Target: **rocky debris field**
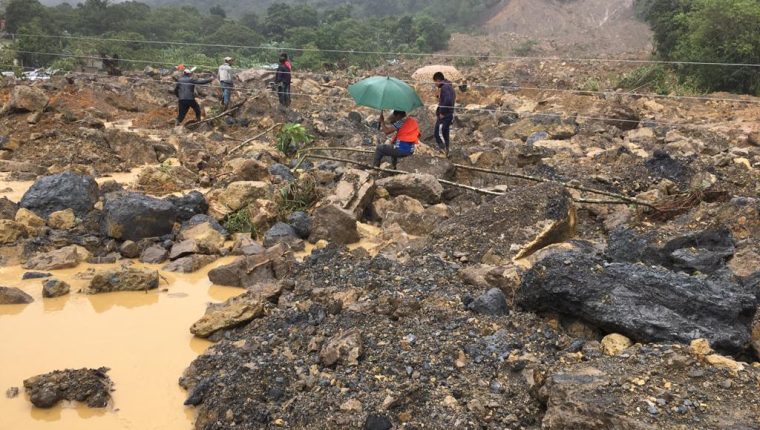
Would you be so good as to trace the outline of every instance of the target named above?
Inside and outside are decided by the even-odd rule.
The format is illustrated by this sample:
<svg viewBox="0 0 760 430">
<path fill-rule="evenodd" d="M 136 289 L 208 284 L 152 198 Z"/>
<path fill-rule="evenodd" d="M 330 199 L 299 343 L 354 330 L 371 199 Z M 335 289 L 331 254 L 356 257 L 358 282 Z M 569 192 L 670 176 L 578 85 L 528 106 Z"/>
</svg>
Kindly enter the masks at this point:
<svg viewBox="0 0 760 430">
<path fill-rule="evenodd" d="M 215 344 L 191 363 L 179 382 L 189 393 L 185 405 L 196 408 L 196 429 L 310 428 L 318 421 L 325 428 L 487 428 L 610 429 L 756 428 L 760 418 L 760 199 L 758 99 L 743 98 L 752 103 L 635 97 L 630 95 L 485 88 L 482 82 L 506 82 L 526 76 L 536 82 L 574 88 L 592 73 L 623 72 L 571 66 L 509 63 L 474 66 L 463 73 L 471 87 L 460 95 L 452 152 L 448 160 L 426 144 L 400 163 L 401 176 L 366 169 L 373 143 L 380 142 L 373 113 L 341 99 L 351 78 L 338 74 L 297 80 L 298 91 L 339 98 L 328 109 L 295 97 L 293 109 L 275 109 L 275 95 L 264 91 L 267 74 L 253 74 L 241 87 L 256 97 L 227 119 L 173 129 L 169 78 L 67 76 L 31 86 L 5 81 L 0 92 L 6 103 L 0 122 L 0 168 L 10 180 L 34 181 L 20 199 L 0 198 L 0 264 L 24 266 L 30 278 L 42 278 L 43 297 L 160 289 L 163 272 L 194 273 L 225 255 L 236 258 L 209 271 L 211 283 L 247 289 L 242 295 L 210 307 L 188 331 Z M 50 407 L 63 398 L 99 407 L 107 403 L 110 383 L 100 370 L 56 372 L 27 380 L 24 385 L 34 405 Z M 314 134 L 317 153 L 344 160 L 294 159 L 274 147 L 277 123 L 299 122 Z M 77 292 L 47 273 L 84 264 L 120 263 L 119 267 L 78 273 L 88 286 Z M 0 305 L 29 303 L 33 298 L 18 289 L 1 287 Z M 200 100 L 210 115 L 217 100 L 212 90 L 202 90 Z M 426 133 L 432 126 L 432 114 L 415 112 Z M 138 167 L 129 180 L 104 179 Z M 395 74 L 410 74 L 415 65 L 401 64 Z M 425 101 L 433 100 L 425 85 L 418 86 Z"/>
</svg>

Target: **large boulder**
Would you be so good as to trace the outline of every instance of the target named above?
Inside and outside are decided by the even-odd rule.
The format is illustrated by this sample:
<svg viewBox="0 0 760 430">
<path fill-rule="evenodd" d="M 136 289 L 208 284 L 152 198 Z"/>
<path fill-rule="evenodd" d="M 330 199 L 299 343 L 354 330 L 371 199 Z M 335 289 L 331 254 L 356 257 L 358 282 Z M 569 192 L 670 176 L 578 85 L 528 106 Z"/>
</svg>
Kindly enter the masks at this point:
<svg viewBox="0 0 760 430">
<path fill-rule="evenodd" d="M 250 288 L 262 283 L 272 283 L 288 274 L 293 263 L 293 257 L 285 245 L 278 245 L 258 254 L 241 257 L 232 263 L 212 269 L 209 273 L 209 280 L 216 285 Z"/>
<path fill-rule="evenodd" d="M 27 379 L 23 383 L 30 400 L 34 406 L 41 408 L 51 408 L 59 402 L 64 400 L 81 402 L 92 408 L 102 408 L 107 406 L 111 398 L 112 383 L 106 372 L 110 369 L 104 368 L 97 369 L 69 369 L 61 371 L 56 371 Z"/>
<path fill-rule="evenodd" d="M 158 162 L 158 157 L 154 147 L 154 142 L 149 138 L 136 133 L 113 128 L 105 131 L 105 139 L 109 146 L 119 157 L 130 165 L 137 165 L 154 164 Z"/>
<path fill-rule="evenodd" d="M 543 247 L 569 239 L 575 234 L 576 220 L 576 213 L 570 194 L 562 187 L 548 182 L 536 185 L 513 189 L 489 202 L 445 222 L 430 234 L 429 249 L 441 249 L 450 254 L 466 255 L 471 262 L 482 262 L 488 264 L 500 264 L 511 259 L 518 259 L 527 257 Z"/>
<path fill-rule="evenodd" d="M 269 194 L 270 186 L 267 182 L 251 181 L 242 181 L 240 182 L 234 182 L 228 185 L 222 193 L 218 197 L 218 202 L 223 205 L 231 211 L 237 211 L 257 199 L 266 198 Z"/>
<path fill-rule="evenodd" d="M 287 245 L 294 250 L 304 250 L 304 245 L 303 241 L 298 235 L 293 227 L 288 224 L 278 222 L 265 233 L 263 245 L 266 247 L 271 247 L 281 243 Z"/>
<path fill-rule="evenodd" d="M 205 214 L 208 210 L 209 206 L 203 194 L 197 191 L 192 191 L 181 196 L 169 195 L 165 200 L 169 201 L 176 207 L 178 215 L 178 219 L 182 221 L 188 221 L 197 216 Z"/>
<path fill-rule="evenodd" d="M 0 305 L 17 304 L 26 304 L 31 303 L 35 300 L 32 297 L 18 288 L 12 287 L 6 287 L 0 286 Z"/>
<path fill-rule="evenodd" d="M 152 270 L 145 270 L 132 268 L 122 267 L 123 268 L 97 272 L 94 276 L 85 292 L 88 294 L 92 294 L 122 291 L 146 291 L 158 288 L 159 282 L 159 275 L 158 271 Z"/>
<path fill-rule="evenodd" d="M 234 327 L 247 322 L 264 315 L 264 305 L 261 299 L 254 294 L 249 292 L 240 296 L 234 297 L 222 303 L 209 305 L 204 316 L 193 324 L 190 329 L 191 333 L 199 337 L 205 338 L 210 336 L 220 330 Z"/>
<path fill-rule="evenodd" d="M 443 193 L 443 187 L 434 176 L 427 174 L 405 174 L 388 177 L 377 181 L 377 186 L 386 189 L 391 196 L 405 195 L 411 197 L 429 204 L 435 204 L 441 201 Z"/>
<path fill-rule="evenodd" d="M 14 111 L 29 112 L 43 112 L 48 105 L 49 101 L 48 96 L 39 88 L 23 85 L 18 85 L 13 88 L 10 99 L 3 108 L 3 113 Z"/>
<path fill-rule="evenodd" d="M 176 207 L 169 201 L 158 199 L 135 192 L 120 192 L 107 195 L 103 211 L 103 229 L 105 235 L 117 239 L 138 241 L 145 238 L 162 236 L 171 233 L 178 215 Z"/>
<path fill-rule="evenodd" d="M 325 200 L 328 204 L 334 204 L 354 215 L 356 219 L 360 219 L 366 207 L 372 200 L 374 196 L 375 184 L 373 179 L 369 172 L 355 169 L 348 169 L 343 174 L 340 181 L 338 183 L 333 195 L 327 197 Z"/>
<path fill-rule="evenodd" d="M 357 229 L 356 219 L 354 215 L 333 204 L 329 204 L 318 208 L 314 213 L 313 217 L 312 230 L 308 240 L 313 244 L 320 240 L 341 244 L 349 244 L 357 242 L 361 239 Z"/>
<path fill-rule="evenodd" d="M 609 332 L 621 333 L 637 341 L 689 342 L 698 338 L 706 338 L 716 348 L 728 351 L 743 351 L 750 343 L 750 325 L 756 309 L 757 301 L 754 295 L 744 292 L 742 287 L 727 279 L 713 280 L 672 271 L 656 266 L 605 261 L 589 244 L 582 243 L 569 247 L 557 247 L 555 251 L 548 250 L 541 256 L 536 256 L 536 260 L 523 276 L 516 299 L 517 304 L 526 310 L 570 315 Z"/>
<path fill-rule="evenodd" d="M 93 177 L 70 172 L 66 172 L 39 178 L 24 195 L 19 204 L 23 208 L 28 209 L 45 219 L 54 212 L 61 211 L 67 209 L 72 209 L 77 217 L 84 218 L 93 208 L 99 197 L 98 185 Z"/>
<path fill-rule="evenodd" d="M 227 232 L 223 229 L 224 234 L 217 229 L 218 224 L 214 219 L 213 222 L 202 222 L 195 224 L 186 224 L 187 227 L 183 227 L 178 236 L 178 240 L 185 241 L 190 240 L 196 242 L 201 249 L 205 250 L 204 254 L 215 254 L 219 253 L 225 242 Z"/>
</svg>

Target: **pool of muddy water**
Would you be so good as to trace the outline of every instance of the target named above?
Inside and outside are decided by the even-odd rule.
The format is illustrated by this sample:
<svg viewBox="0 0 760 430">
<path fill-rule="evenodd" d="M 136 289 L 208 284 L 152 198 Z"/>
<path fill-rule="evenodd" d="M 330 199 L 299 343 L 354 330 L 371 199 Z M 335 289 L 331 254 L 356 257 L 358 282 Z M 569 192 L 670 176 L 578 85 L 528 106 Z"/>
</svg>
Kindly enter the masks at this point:
<svg viewBox="0 0 760 430">
<path fill-rule="evenodd" d="M 186 275 L 162 273 L 166 280 L 156 292 L 124 292 L 95 295 L 87 295 L 76 293 L 88 282 L 75 276 L 93 266 L 83 265 L 73 269 L 52 272 L 56 278 L 71 283 L 72 293 L 61 298 L 45 299 L 41 298 L 42 280 L 20 280 L 24 270 L 19 267 L 0 268 L 0 277 L 4 286 L 18 287 L 34 297 L 36 302 L 28 305 L 4 305 L 0 310 L 0 430 L 62 429 L 83 430 L 136 429 L 188 430 L 192 428 L 193 410 L 182 405 L 187 394 L 178 386 L 178 378 L 193 359 L 210 345 L 207 341 L 195 338 L 189 332 L 190 325 L 202 315 L 208 302 L 218 302 L 242 293 L 242 289 L 213 286 L 207 278 L 208 269 L 231 262 L 233 258 L 224 258 L 194 274 Z M 23 393 L 23 379 L 58 369 L 110 367 L 109 375 L 114 383 L 113 402 L 105 409 L 88 409 L 72 403 L 47 410 L 34 408 Z M 9 387 L 19 387 L 22 393 L 16 398 L 7 398 L 4 394 Z M 117 265 L 100 265 L 97 269 L 106 269 Z"/>
</svg>

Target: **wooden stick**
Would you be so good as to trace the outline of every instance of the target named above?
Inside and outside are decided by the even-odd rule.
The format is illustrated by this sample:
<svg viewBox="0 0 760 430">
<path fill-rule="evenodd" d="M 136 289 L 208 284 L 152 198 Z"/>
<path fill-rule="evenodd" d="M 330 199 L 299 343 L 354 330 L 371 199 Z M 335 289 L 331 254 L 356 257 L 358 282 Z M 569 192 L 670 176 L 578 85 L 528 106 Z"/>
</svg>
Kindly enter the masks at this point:
<svg viewBox="0 0 760 430">
<path fill-rule="evenodd" d="M 320 150 L 329 151 L 337 151 L 350 152 L 363 153 L 374 154 L 374 151 L 372 150 L 357 148 L 333 147 L 311 147 L 300 150 L 308 152 Z"/>
<path fill-rule="evenodd" d="M 628 203 L 640 205 L 652 208 L 656 208 L 650 203 L 619 194 L 591 188 L 579 185 L 575 185 L 564 182 L 515 173 L 510 173 L 488 169 L 486 169 L 458 164 L 453 164 L 455 167 L 463 169 L 509 177 L 527 180 L 537 182 L 554 183 L 564 187 L 615 198 L 624 201 Z"/>
<path fill-rule="evenodd" d="M 222 117 L 239 109 L 248 101 L 248 97 L 241 102 L 234 106 L 228 110 L 221 113 L 213 117 L 200 121 L 188 124 L 186 127 L 188 128 L 198 126 L 202 124 L 210 122 L 214 120 Z"/>
<path fill-rule="evenodd" d="M 412 172 L 388 169 L 385 169 L 368 165 L 368 164 L 352 160 L 325 156 L 306 154 L 305 157 L 310 158 L 333 161 L 342 162 L 359 166 L 364 168 L 387 173 L 396 174 L 408 174 Z M 476 192 L 487 195 L 499 196 L 504 194 L 492 191 L 469 186 L 466 185 L 448 181 L 441 179 L 437 179 L 439 183 Z"/>
<path fill-rule="evenodd" d="M 260 133 L 250 138 L 245 140 L 238 146 L 234 148 L 228 152 L 227 157 L 228 157 L 238 150 L 242 148 L 254 140 L 265 135 L 276 128 L 283 125 L 282 123 L 277 123 L 263 132 Z"/>
</svg>

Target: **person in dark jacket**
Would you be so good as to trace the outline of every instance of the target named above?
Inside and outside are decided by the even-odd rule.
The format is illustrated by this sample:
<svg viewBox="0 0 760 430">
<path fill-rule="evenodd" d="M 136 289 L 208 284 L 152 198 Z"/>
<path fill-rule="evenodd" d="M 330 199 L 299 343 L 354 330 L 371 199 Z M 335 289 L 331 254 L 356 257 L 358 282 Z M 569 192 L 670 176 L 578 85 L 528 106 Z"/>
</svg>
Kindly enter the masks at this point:
<svg viewBox="0 0 760 430">
<path fill-rule="evenodd" d="M 456 99 L 456 94 L 453 86 L 451 82 L 447 80 L 442 72 L 436 72 L 433 77 L 435 83 L 439 90 L 439 101 L 436 113 L 435 135 L 436 141 L 440 149 L 444 151 L 447 157 L 449 155 L 450 139 L 450 127 L 453 121 Z"/>
<path fill-rule="evenodd" d="M 281 105 L 286 107 L 290 105 L 291 99 L 291 94 L 290 89 L 292 76 L 292 67 L 288 59 L 287 54 L 284 53 L 280 55 L 278 68 L 276 73 L 275 82 L 277 85 L 277 90 L 279 98 L 279 102 Z"/>
<path fill-rule="evenodd" d="M 195 98 L 195 85 L 206 85 L 211 83 L 212 79 L 194 79 L 192 76 L 193 69 L 184 69 L 182 77 L 175 83 L 174 93 L 178 98 L 178 115 L 175 121 L 175 125 L 180 125 L 183 121 L 189 109 L 192 108 L 195 114 L 197 122 L 201 120 L 201 109 Z"/>
</svg>

